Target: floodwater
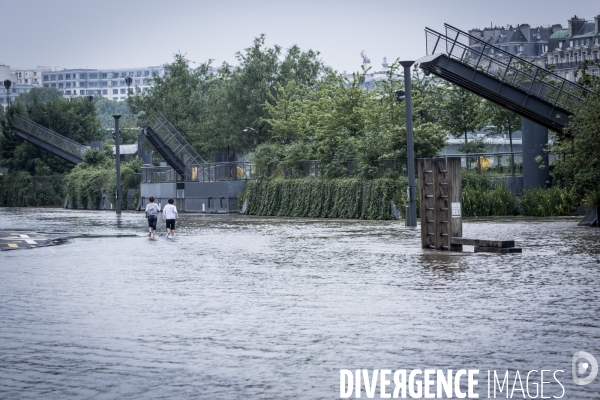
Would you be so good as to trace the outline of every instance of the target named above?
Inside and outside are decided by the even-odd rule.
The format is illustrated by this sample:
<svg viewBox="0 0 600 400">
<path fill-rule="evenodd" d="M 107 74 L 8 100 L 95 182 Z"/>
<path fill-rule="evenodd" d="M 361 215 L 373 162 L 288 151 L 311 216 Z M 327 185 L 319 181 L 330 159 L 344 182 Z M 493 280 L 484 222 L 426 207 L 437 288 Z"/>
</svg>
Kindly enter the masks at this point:
<svg viewBox="0 0 600 400">
<path fill-rule="evenodd" d="M 555 370 L 568 399 L 598 399 L 600 391 L 600 376 L 587 386 L 575 386 L 571 373 L 573 353 L 583 350 L 600 358 L 600 229 L 577 227 L 577 219 L 503 219 L 464 222 L 464 237 L 514 239 L 524 253 L 507 255 L 438 252 L 420 249 L 419 231 L 403 227 L 403 222 L 272 218 L 183 214 L 174 239 L 148 239 L 142 213 L 124 213 L 119 222 L 111 211 L 68 211 L 60 209 L 0 209 L 0 230 L 72 233 L 75 237 L 58 246 L 0 252 L 0 397 L 42 399 L 88 398 L 241 399 L 331 399 L 340 397 L 340 369 L 479 369 L 479 398 L 487 398 L 487 370 L 510 371 L 510 386 L 518 369 L 524 386 L 528 370 L 547 370 L 544 396 L 560 396 L 562 391 L 551 375 Z M 533 372 L 528 386 L 533 398 L 540 376 Z M 519 388 L 512 397 L 523 398 Z"/>
</svg>

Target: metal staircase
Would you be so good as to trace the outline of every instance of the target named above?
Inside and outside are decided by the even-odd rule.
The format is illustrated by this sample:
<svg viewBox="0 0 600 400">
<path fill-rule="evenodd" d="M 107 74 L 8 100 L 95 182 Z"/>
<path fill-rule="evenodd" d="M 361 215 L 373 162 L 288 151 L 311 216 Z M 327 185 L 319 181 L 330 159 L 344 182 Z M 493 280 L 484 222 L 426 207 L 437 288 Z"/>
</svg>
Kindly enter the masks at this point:
<svg viewBox="0 0 600 400">
<path fill-rule="evenodd" d="M 139 124 L 144 134 L 165 160 L 184 180 L 190 179 L 192 175 L 192 170 L 198 166 L 207 164 L 205 160 L 201 157 L 185 139 L 162 114 L 158 116 L 152 116 L 151 123 L 143 123 Z"/>
<path fill-rule="evenodd" d="M 428 56 L 416 61 L 426 74 L 431 73 L 512 111 L 551 130 L 562 132 L 577 105 L 586 99 L 589 90 L 536 65 L 445 23 L 446 35 L 442 34 L 428 28 L 425 29 Z"/>
<path fill-rule="evenodd" d="M 10 131 L 14 134 L 33 144 L 34 144 L 74 164 L 78 164 L 82 162 L 85 154 L 89 149 L 89 147 L 84 146 L 55 132 L 36 123 L 19 115 L 13 115 Z"/>
</svg>

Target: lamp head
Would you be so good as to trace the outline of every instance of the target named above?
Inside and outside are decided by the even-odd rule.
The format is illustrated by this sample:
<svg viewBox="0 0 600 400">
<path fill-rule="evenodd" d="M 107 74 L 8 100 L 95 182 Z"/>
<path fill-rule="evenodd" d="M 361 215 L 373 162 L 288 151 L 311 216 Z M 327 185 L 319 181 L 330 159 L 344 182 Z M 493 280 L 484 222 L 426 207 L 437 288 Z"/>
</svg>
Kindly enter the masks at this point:
<svg viewBox="0 0 600 400">
<path fill-rule="evenodd" d="M 125 82 L 128 87 L 130 86 L 132 82 L 132 78 L 130 76 L 126 76 L 128 77 L 125 77 Z"/>
<path fill-rule="evenodd" d="M 395 94 L 396 100 L 399 104 L 400 103 L 405 100 L 405 91 L 400 89 L 396 91 L 395 90 Z"/>
<path fill-rule="evenodd" d="M 9 79 L 5 79 L 3 83 L 5 88 L 8 90 L 11 87 L 12 83 Z"/>
</svg>

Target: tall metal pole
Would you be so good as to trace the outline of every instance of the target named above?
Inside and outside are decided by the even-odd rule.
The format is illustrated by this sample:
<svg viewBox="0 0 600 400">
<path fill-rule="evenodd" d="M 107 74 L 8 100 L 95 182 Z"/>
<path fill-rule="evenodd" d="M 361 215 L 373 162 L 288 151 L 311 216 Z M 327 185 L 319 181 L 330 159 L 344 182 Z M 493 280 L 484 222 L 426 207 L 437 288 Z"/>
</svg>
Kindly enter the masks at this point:
<svg viewBox="0 0 600 400">
<path fill-rule="evenodd" d="M 119 217 L 121 214 L 121 188 L 120 165 L 120 138 L 119 123 L 119 119 L 122 115 L 112 115 L 115 120 L 115 140 L 116 162 L 116 213 Z"/>
<path fill-rule="evenodd" d="M 409 189 L 408 193 L 409 197 L 409 209 L 408 214 L 406 217 L 406 226 L 411 227 L 417 227 L 416 208 L 416 192 L 415 173 L 414 168 L 415 164 L 414 159 L 414 147 L 413 124 L 412 108 L 411 85 L 411 68 L 415 61 L 403 61 L 399 63 L 404 67 L 405 100 L 406 114 L 407 142 L 407 164 L 409 183 Z"/>
</svg>

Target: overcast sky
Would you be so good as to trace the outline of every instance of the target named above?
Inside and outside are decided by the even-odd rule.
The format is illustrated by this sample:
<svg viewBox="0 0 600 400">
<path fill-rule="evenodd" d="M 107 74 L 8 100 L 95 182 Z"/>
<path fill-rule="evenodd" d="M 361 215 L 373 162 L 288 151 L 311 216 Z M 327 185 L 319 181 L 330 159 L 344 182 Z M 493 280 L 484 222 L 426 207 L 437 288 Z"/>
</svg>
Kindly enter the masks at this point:
<svg viewBox="0 0 600 400">
<path fill-rule="evenodd" d="M 416 59 L 426 54 L 423 28 L 429 27 L 442 32 L 444 21 L 463 30 L 485 26 L 527 23 L 533 26 L 561 23 L 566 26 L 567 20 L 575 14 L 590 19 L 600 13 L 599 0 L 557 1 L 506 0 L 500 1 L 478 0 L 412 0 L 345 1 L 339 0 L 308 0 L 298 1 L 276 0 L 169 0 L 0 0 L 0 63 L 19 68 L 50 66 L 54 68 L 128 68 L 160 65 L 171 61 L 175 53 L 182 52 L 191 60 L 199 63 L 213 58 L 216 65 L 224 62 L 235 63 L 234 53 L 251 45 L 253 38 L 265 33 L 268 46 L 276 44 L 286 48 L 295 43 L 303 49 L 319 50 L 325 63 L 340 71 L 359 70 L 361 62 L 360 53 L 363 49 L 377 68 L 385 55 L 390 62 L 397 58 Z"/>
</svg>

